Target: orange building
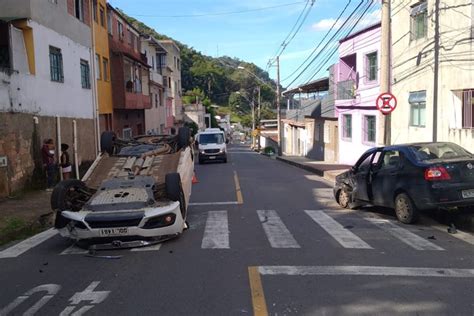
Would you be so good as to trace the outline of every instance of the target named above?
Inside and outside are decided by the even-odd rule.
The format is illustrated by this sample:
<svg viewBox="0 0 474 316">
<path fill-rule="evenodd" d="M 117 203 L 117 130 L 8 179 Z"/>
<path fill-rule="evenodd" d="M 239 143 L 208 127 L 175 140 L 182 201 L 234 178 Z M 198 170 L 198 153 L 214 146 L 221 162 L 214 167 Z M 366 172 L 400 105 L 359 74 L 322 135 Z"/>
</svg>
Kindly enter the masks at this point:
<svg viewBox="0 0 474 316">
<path fill-rule="evenodd" d="M 96 89 L 97 96 L 100 127 L 100 131 L 113 130 L 113 112 L 112 89 L 110 70 L 109 35 L 112 31 L 111 15 L 107 13 L 107 0 L 92 0 L 91 2 L 93 23 L 92 24 L 93 42 L 95 54 L 95 60 L 94 64 L 97 90 Z"/>
</svg>

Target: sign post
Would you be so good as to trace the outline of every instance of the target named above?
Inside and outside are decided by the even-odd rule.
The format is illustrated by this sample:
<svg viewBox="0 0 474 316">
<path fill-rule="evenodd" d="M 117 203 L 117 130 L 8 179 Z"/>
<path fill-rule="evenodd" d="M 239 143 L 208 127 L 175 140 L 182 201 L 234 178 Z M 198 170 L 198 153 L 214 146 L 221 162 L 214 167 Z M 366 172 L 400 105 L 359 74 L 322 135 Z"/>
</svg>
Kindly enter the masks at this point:
<svg viewBox="0 0 474 316">
<path fill-rule="evenodd" d="M 376 106 L 379 111 L 384 115 L 387 115 L 394 111 L 397 105 L 397 100 L 396 98 L 393 94 L 389 93 L 382 93 L 377 97 L 376 102 Z"/>
</svg>

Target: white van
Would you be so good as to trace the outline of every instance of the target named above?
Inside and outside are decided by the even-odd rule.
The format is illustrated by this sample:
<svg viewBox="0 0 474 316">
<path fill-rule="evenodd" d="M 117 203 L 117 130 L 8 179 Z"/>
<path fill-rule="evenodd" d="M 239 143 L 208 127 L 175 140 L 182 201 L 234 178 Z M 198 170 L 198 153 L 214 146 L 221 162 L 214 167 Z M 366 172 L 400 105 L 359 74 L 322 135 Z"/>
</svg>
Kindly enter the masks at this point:
<svg viewBox="0 0 474 316">
<path fill-rule="evenodd" d="M 227 161 L 227 149 L 226 145 L 228 142 L 223 131 L 218 128 L 209 128 L 201 132 L 196 135 L 196 142 L 198 149 L 198 157 L 199 165 L 206 161 L 213 161 L 217 160 L 226 163 Z"/>
</svg>

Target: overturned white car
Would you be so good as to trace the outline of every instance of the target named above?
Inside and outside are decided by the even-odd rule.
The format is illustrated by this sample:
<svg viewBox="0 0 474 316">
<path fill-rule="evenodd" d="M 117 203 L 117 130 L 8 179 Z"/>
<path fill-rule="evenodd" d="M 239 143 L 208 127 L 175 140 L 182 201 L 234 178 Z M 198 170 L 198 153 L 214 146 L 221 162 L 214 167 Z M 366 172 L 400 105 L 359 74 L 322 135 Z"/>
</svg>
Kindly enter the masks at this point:
<svg viewBox="0 0 474 316">
<path fill-rule="evenodd" d="M 191 192 L 192 180 L 194 168 L 192 147 L 190 145 L 190 132 L 188 128 L 180 128 L 177 136 L 143 136 L 128 140 L 117 139 L 113 132 L 104 132 L 101 137 L 101 152 L 81 181 L 73 179 L 62 181 L 55 187 L 51 197 L 51 207 L 56 212 L 55 227 L 61 235 L 79 241 L 85 241 L 96 249 L 122 248 L 143 246 L 173 238 L 182 233 L 186 226 L 187 208 Z"/>
</svg>

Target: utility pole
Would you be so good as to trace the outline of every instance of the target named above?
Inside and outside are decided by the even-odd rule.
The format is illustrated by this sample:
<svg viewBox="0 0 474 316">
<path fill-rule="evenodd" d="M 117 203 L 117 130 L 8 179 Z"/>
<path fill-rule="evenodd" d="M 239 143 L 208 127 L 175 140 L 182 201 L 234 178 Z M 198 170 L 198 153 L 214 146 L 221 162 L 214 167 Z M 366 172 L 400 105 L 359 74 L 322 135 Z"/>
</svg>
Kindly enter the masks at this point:
<svg viewBox="0 0 474 316">
<path fill-rule="evenodd" d="M 439 61 L 440 40 L 440 36 L 439 27 L 440 29 L 439 20 L 439 10 L 440 0 L 435 0 L 435 23 L 434 46 L 434 74 L 433 97 L 433 142 L 437 142 L 438 113 L 438 91 Z"/>
<path fill-rule="evenodd" d="M 278 155 L 281 156 L 282 154 L 282 144 L 281 139 L 282 141 L 281 132 L 282 131 L 281 124 L 281 117 L 280 96 L 280 69 L 279 56 L 276 57 L 277 71 L 277 84 L 276 91 L 277 97 L 276 95 L 277 113 L 277 120 L 278 140 Z"/>
<path fill-rule="evenodd" d="M 262 87 L 258 86 L 258 105 L 257 118 L 258 122 L 257 127 L 260 133 L 261 126 L 260 127 L 261 115 L 261 88 Z M 259 135 L 258 133 L 257 144 L 259 152 L 261 148 L 260 139 L 260 134 Z"/>
<path fill-rule="evenodd" d="M 381 17 L 381 45 L 380 78 L 380 93 L 386 93 L 390 92 L 391 88 L 391 70 L 390 72 L 391 62 L 390 54 L 391 48 L 391 31 L 390 33 L 391 25 L 391 0 L 382 0 Z M 384 134 L 383 142 L 386 146 L 391 144 L 391 114 L 386 114 L 388 115 L 384 115 L 384 122 L 383 126 Z"/>
<path fill-rule="evenodd" d="M 255 105 L 253 93 L 252 94 L 252 103 L 251 101 L 252 109 L 252 149 L 256 148 L 255 147 L 255 137 L 256 139 L 255 132 Z"/>
</svg>

